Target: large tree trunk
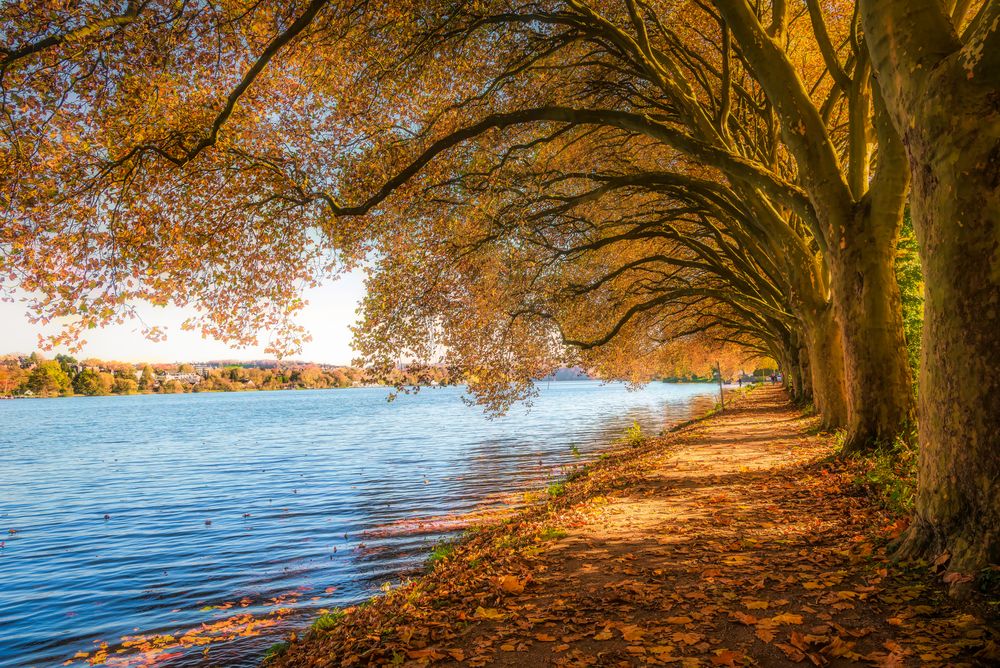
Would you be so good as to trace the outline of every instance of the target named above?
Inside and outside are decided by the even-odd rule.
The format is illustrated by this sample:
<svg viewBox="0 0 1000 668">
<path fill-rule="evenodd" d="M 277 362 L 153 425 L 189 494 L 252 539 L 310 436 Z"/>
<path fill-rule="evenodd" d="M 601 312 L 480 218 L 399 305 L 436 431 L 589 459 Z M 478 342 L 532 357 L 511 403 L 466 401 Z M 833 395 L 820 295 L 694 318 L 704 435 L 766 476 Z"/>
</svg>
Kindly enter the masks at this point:
<svg viewBox="0 0 1000 668">
<path fill-rule="evenodd" d="M 941 113 L 934 125 L 944 131 L 933 141 L 914 148 L 922 166 L 914 188 L 912 206 L 915 228 L 919 237 L 926 284 L 922 359 L 920 379 L 920 468 L 916 520 L 910 538 L 909 551 L 935 555 L 948 550 L 952 556 L 951 569 L 970 572 L 1000 560 L 1000 120 L 1000 90 L 992 100 L 992 108 L 980 106 L 982 116 L 961 119 L 953 115 L 954 105 L 969 105 L 966 96 L 947 96 L 939 90 Z M 984 128 L 981 120 L 993 114 L 992 128 Z"/>
<path fill-rule="evenodd" d="M 800 366 L 798 356 L 798 348 L 793 339 L 791 339 L 783 355 L 782 363 L 783 381 L 787 389 L 792 400 L 797 403 L 803 401 L 803 394 L 802 381 L 800 375 Z"/>
<path fill-rule="evenodd" d="M 919 241 L 926 285 L 919 411 L 920 468 L 915 520 L 903 543 L 902 555 L 934 557 L 946 552 L 951 555 L 950 570 L 972 575 L 987 564 L 1000 562 L 1000 27 L 1000 2 L 990 0 L 971 32 L 960 40 L 934 0 L 862 0 L 862 16 L 879 83 L 897 129 L 902 133 L 913 175 L 911 210 Z"/>
<path fill-rule="evenodd" d="M 812 372 L 809 366 L 809 359 L 808 350 L 804 341 L 799 337 L 797 337 L 798 351 L 798 377 L 801 383 L 801 401 L 807 403 L 814 400 L 812 381 Z"/>
<path fill-rule="evenodd" d="M 816 408 L 822 413 L 824 429 L 834 429 L 843 427 L 847 420 L 847 410 L 842 346 L 839 329 L 833 316 L 833 309 L 829 306 L 810 314 L 804 326 L 813 397 Z"/>
<path fill-rule="evenodd" d="M 901 209 L 898 217 L 878 220 L 862 207 L 831 265 L 832 293 L 842 334 L 847 405 L 847 430 L 843 453 L 852 454 L 888 446 L 911 429 L 914 421 L 915 405 L 904 336 L 900 295 L 894 272 L 895 246 L 902 218 Z"/>
</svg>

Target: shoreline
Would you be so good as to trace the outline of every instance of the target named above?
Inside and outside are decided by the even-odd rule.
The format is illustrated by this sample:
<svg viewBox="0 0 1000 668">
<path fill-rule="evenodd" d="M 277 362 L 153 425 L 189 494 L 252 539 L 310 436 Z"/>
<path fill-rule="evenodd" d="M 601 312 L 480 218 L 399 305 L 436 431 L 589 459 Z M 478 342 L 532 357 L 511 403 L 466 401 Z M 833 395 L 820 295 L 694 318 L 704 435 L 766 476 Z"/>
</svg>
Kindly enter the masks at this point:
<svg viewBox="0 0 1000 668">
<path fill-rule="evenodd" d="M 454 540 L 469 523 L 483 524 L 486 518 L 482 516 L 469 517 L 465 494 L 471 494 L 478 499 L 475 509 L 487 504 L 495 510 L 498 504 L 504 504 L 502 512 L 506 515 L 517 506 L 536 503 L 556 492 L 564 475 L 585 463 L 593 461 L 603 452 L 614 447 L 614 442 L 636 417 L 649 433 L 657 433 L 693 416 L 699 416 L 715 403 L 707 398 L 706 386 L 652 388 L 656 391 L 647 398 L 628 391 L 624 386 L 606 387 L 591 381 L 553 384 L 552 400 L 538 403 L 534 414 L 525 421 L 514 418 L 513 424 L 523 426 L 498 430 L 492 426 L 480 432 L 475 425 L 485 425 L 476 410 L 456 404 L 458 390 L 450 389 L 440 393 L 423 392 L 430 403 L 430 412 L 423 410 L 396 424 L 402 431 L 396 430 L 387 422 L 388 433 L 396 434 L 401 438 L 448 439 L 448 434 L 435 430 L 415 431 L 414 416 L 420 415 L 420 424 L 434 424 L 423 419 L 436 419 L 436 415 L 451 416 L 456 412 L 470 416 L 471 422 L 446 420 L 441 422 L 463 442 L 488 444 L 485 451 L 496 454 L 483 459 L 482 447 L 477 446 L 475 464 L 470 464 L 471 482 L 457 482 L 467 478 L 466 474 L 456 475 L 453 469 L 445 469 L 441 476 L 413 474 L 411 481 L 406 475 L 401 475 L 401 484 L 411 486 L 411 491 L 397 490 L 389 493 L 393 500 L 415 497 L 426 499 L 416 518 L 420 523 L 420 527 L 395 526 L 399 513 L 389 510 L 381 519 L 377 516 L 350 519 L 352 526 L 343 526 L 343 541 L 339 530 L 327 538 L 328 544 L 316 549 L 325 563 L 332 549 L 333 561 L 343 563 L 343 567 L 318 576 L 292 577 L 287 580 L 290 584 L 267 588 L 272 595 L 282 595 L 294 585 L 313 586 L 316 596 L 310 595 L 308 601 L 303 599 L 292 608 L 302 610 L 278 621 L 262 602 L 271 594 L 253 589 L 243 589 L 238 586 L 219 588 L 209 596 L 189 597 L 184 592 L 185 576 L 169 581 L 163 593 L 175 598 L 170 605 L 189 615 L 180 621 L 170 620 L 169 624 L 144 624 L 137 615 L 135 624 L 128 624 L 130 619 L 121 614 L 117 619 L 124 619 L 128 627 L 104 637 L 94 635 L 92 639 L 106 643 L 112 655 L 123 651 L 122 661 L 137 654 L 152 656 L 154 650 L 169 657 L 178 652 L 196 652 L 209 648 L 220 657 L 239 657 L 239 661 L 255 663 L 264 649 L 288 632 L 308 627 L 316 615 L 326 612 L 325 608 L 347 607 L 369 598 L 386 579 L 397 583 L 402 577 L 413 577 L 421 572 L 428 553 L 439 541 Z M 76 416 L 74 425 L 88 425 L 91 411 L 82 409 L 91 406 L 103 406 L 101 413 L 109 409 L 144 406 L 160 416 L 159 408 L 168 404 L 182 408 L 196 406 L 226 406 L 236 410 L 238 406 L 303 405 L 313 406 L 324 419 L 331 417 L 322 406 L 342 404 L 333 394 L 300 393 L 303 401 L 296 400 L 300 395 L 278 394 L 254 397 L 250 396 L 199 400 L 183 398 L 161 402 L 152 399 L 129 402 L 113 400 L 90 403 L 44 404 L 50 408 L 77 406 L 78 410 L 60 409 L 57 413 Z M 206 533 L 244 536 L 244 529 L 258 528 L 257 521 L 283 523 L 283 519 L 277 515 L 247 520 L 226 521 L 250 510 L 256 518 L 264 510 L 248 505 L 241 503 L 230 503 L 225 511 L 215 510 L 184 517 L 185 525 L 178 530 L 182 539 L 176 547 L 186 549 L 186 536 Z M 362 574 L 369 562 L 379 564 L 391 562 L 397 532 L 408 547 L 404 550 L 405 566 L 389 570 L 378 566 L 382 573 L 375 581 L 364 578 Z M 387 389 L 360 391 L 348 404 L 347 414 L 358 415 L 350 406 L 363 405 L 383 406 Z M 310 504 L 310 491 L 301 489 L 301 481 L 291 479 L 296 474 L 289 474 L 285 490 L 289 502 Z M 82 659 L 77 665 L 93 659 L 101 653 L 85 642 L 73 657 L 59 655 L 60 648 L 54 648 L 52 657 Z M 255 569 L 221 568 L 219 576 L 232 577 L 237 584 L 254 578 Z M 48 658 L 45 649 L 49 640 L 45 632 L 37 633 L 38 649 L 26 646 L 16 648 L 16 652 Z M 525 450 L 524 456 L 510 460 L 506 455 L 514 454 L 496 448 L 504 443 L 530 442 L 534 445 Z M 229 643 L 228 635 L 240 635 L 275 623 L 279 626 L 262 632 L 263 638 Z M 156 416 L 129 409 L 129 429 L 140 427 Z M 109 510 L 116 523 L 121 519 L 134 522 L 135 517 L 124 518 L 125 511 L 95 506 L 95 519 Z M 450 491 L 432 491 L 435 487 L 424 487 L 428 477 L 445 484 L 444 490 L 454 490 L 464 495 L 451 500 Z M 42 404 L 25 404 L 20 412 L 17 405 L 12 405 L 13 414 L 36 415 L 31 406 L 42 408 Z M 446 457 L 444 461 L 467 461 L 473 452 L 456 451 L 454 457 Z M 409 457 L 425 457 L 431 450 L 415 447 L 408 449 Z M 322 533 L 324 517 L 315 520 L 300 522 L 301 527 L 311 525 Z M 579 398 L 574 412 L 567 413 L 566 397 Z M 361 418 L 349 420 L 368 433 L 368 420 Z M 455 503 L 461 506 L 462 523 L 453 523 Z M 29 529 L 25 522 L 12 520 L 10 526 L 20 529 Z M 201 528 L 205 517 L 214 520 L 213 529 Z M 592 401 L 597 414 L 578 408 Z M 390 547 L 374 548 L 370 553 L 365 543 L 377 544 L 381 542 Z M 212 627 L 204 632 L 189 633 L 204 623 Z M 341 493 L 354 497 L 353 486 L 348 490 L 346 482 Z M 266 625 L 253 620 L 246 613 L 265 618 Z M 164 555 L 161 559 L 165 567 L 176 558 Z M 18 540 L 30 538 L 30 531 L 19 532 Z M 295 548 L 280 548 L 292 556 L 300 551 Z M 506 473 L 517 471 L 517 481 L 509 480 Z M 161 429 L 153 430 L 152 442 L 156 442 Z M 34 628 L 27 621 L 21 625 L 29 632 Z M 337 593 L 331 595 L 328 585 L 336 585 Z M 295 486 L 300 487 L 298 496 L 290 496 Z M 84 629 L 91 623 L 89 617 L 85 623 L 75 628 Z M 114 564 L 116 555 L 108 554 L 109 564 Z M 219 430 L 210 430 L 203 438 L 209 438 Z M 290 505 L 275 499 L 276 507 Z M 60 422 L 50 417 L 43 419 L 52 424 Z M 246 546 L 254 545 L 254 539 L 247 537 Z M 390 553 L 387 558 L 378 555 L 382 550 Z M 165 507 L 168 501 L 160 499 L 157 504 Z M 437 526 L 442 517 L 449 522 Z M 547 463 L 543 467 L 540 459 L 543 455 Z M 447 409 L 442 413 L 438 407 L 443 404 Z M 271 491 L 277 496 L 281 491 L 276 488 Z M 174 415 L 173 408 L 163 415 Z M 494 488 L 508 491 L 492 493 Z M 210 611 L 206 608 L 218 608 L 219 612 Z M 346 540 L 349 529 L 352 540 Z M 172 531 L 178 522 L 171 522 Z M 204 550 L 214 549 L 206 544 Z M 393 461 L 401 455 L 393 454 Z M 375 533 L 367 533 L 374 526 Z M 239 591 L 239 600 L 233 596 Z M 224 549 L 212 553 L 225 553 Z M 15 547 L 23 544 L 15 541 Z M 437 497 L 442 493 L 450 496 Z M 415 539 L 407 538 L 412 533 Z M 198 434 L 206 434 L 199 429 Z M 353 429 L 348 433 L 358 433 Z"/>
<path fill-rule="evenodd" d="M 592 496 L 596 488 L 607 485 L 609 493 L 620 483 L 626 481 L 618 467 L 656 450 L 667 456 L 676 445 L 672 441 L 686 431 L 723 413 L 717 400 L 714 407 L 697 416 L 686 419 L 663 430 L 660 435 L 644 437 L 639 445 L 631 444 L 624 436 L 610 443 L 607 449 L 548 486 L 526 491 L 525 495 L 537 500 L 526 505 L 498 510 L 483 525 L 471 524 L 454 540 L 442 542 L 428 554 L 424 573 L 403 581 L 389 591 L 374 595 L 356 604 L 333 612 L 336 622 L 334 628 L 353 624 L 367 626 L 366 612 L 391 608 L 398 597 L 409 598 L 411 590 L 417 592 L 432 591 L 440 585 L 439 580 L 448 581 L 456 564 L 460 568 L 467 554 L 478 550 L 483 541 L 489 541 L 494 534 L 513 524 L 519 525 L 520 530 L 545 523 L 545 518 L 580 496 Z M 274 668 L 299 665 L 288 651 L 296 642 L 307 645 L 316 640 L 331 615 L 320 615 L 310 627 L 293 631 L 286 641 L 276 643 L 262 654 L 261 665 Z M 728 411 L 731 400 L 736 405 L 762 384 L 739 387 L 726 385 L 724 397 Z M 536 542 L 542 543 L 559 539 L 561 530 L 557 527 L 542 527 L 537 533 Z"/>
<path fill-rule="evenodd" d="M 901 518 L 858 487 L 863 463 L 833 458 L 835 435 L 820 432 L 818 419 L 803 415 L 779 388 L 757 386 L 753 392 L 728 392 L 725 412 L 713 412 L 635 446 L 620 443 L 570 477 L 547 501 L 470 530 L 435 558 L 427 572 L 364 602 L 319 618 L 313 627 L 269 649 L 262 664 L 271 668 L 372 665 L 459 665 L 464 666 L 589 665 L 787 666 L 836 660 L 852 665 L 907 665 L 919 656 L 921 665 L 951 665 L 965 659 L 978 666 L 997 658 L 995 611 L 984 605 L 951 601 L 927 570 L 893 563 L 885 546 L 900 530 Z"/>
</svg>

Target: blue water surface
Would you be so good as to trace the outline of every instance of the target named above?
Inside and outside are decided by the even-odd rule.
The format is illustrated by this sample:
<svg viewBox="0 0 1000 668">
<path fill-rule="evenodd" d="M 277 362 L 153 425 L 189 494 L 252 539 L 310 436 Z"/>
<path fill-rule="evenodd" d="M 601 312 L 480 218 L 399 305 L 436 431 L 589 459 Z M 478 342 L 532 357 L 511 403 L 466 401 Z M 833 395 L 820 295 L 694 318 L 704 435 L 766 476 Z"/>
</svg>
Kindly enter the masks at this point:
<svg viewBox="0 0 1000 668">
<path fill-rule="evenodd" d="M 462 402 L 460 388 L 431 388 L 387 402 L 388 390 L 379 388 L 0 401 L 0 667 L 56 666 L 82 652 L 92 659 L 106 642 L 96 665 L 134 666 L 155 657 L 155 666 L 255 666 L 264 650 L 290 630 L 304 625 L 322 609 L 354 603 L 419 568 L 435 543 L 460 529 L 453 516 L 511 501 L 517 492 L 542 485 L 572 465 L 606 448 L 635 420 L 652 434 L 711 406 L 712 385 L 655 383 L 638 391 L 588 380 L 545 384 L 530 410 L 516 405 L 507 416 L 492 420 Z M 251 615 L 269 621 L 245 637 L 191 649 L 171 647 L 164 634 L 178 638 L 188 631 L 225 637 L 228 626 L 243 631 Z M 140 653 L 155 640 L 164 642 L 162 653 Z"/>
</svg>

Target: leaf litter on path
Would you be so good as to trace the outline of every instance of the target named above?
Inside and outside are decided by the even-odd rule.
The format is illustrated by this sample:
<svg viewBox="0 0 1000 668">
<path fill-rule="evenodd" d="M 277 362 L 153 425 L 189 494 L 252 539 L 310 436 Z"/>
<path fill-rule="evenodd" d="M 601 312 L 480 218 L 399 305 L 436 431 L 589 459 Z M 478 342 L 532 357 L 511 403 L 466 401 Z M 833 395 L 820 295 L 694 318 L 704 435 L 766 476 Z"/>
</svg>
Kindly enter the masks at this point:
<svg viewBox="0 0 1000 668">
<path fill-rule="evenodd" d="M 560 666 L 779 666 L 808 665 L 929 666 L 1000 665 L 996 617 L 988 619 L 981 609 L 952 603 L 925 570 L 908 570 L 888 559 L 886 544 L 900 524 L 854 484 L 854 465 L 832 459 L 832 435 L 816 433 L 816 419 L 802 416 L 778 389 L 761 388 L 741 398 L 728 411 L 637 447 L 619 448 L 565 484 L 565 493 L 475 528 L 432 572 L 348 612 L 338 626 L 295 641 L 273 664 L 282 667 L 375 665 Z"/>
</svg>

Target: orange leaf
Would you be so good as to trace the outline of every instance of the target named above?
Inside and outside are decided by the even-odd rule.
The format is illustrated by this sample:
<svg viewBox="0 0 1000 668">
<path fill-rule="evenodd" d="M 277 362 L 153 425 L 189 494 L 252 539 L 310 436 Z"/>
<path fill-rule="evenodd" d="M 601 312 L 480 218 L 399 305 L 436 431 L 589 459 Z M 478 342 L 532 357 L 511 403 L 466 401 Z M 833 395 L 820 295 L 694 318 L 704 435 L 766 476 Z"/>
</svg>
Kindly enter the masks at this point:
<svg viewBox="0 0 1000 668">
<path fill-rule="evenodd" d="M 727 649 L 723 649 L 716 652 L 715 656 L 711 657 L 711 662 L 713 665 L 734 667 L 736 666 L 736 660 L 742 656 L 738 653 Z"/>
<path fill-rule="evenodd" d="M 505 575 L 500 578 L 499 586 L 505 592 L 511 594 L 519 594 L 523 592 L 526 584 L 513 575 Z"/>
</svg>

